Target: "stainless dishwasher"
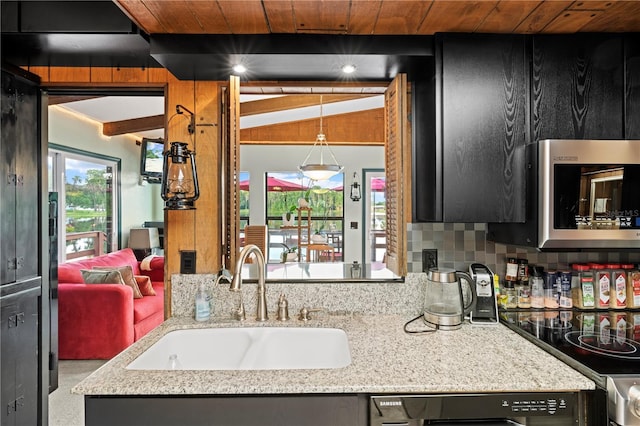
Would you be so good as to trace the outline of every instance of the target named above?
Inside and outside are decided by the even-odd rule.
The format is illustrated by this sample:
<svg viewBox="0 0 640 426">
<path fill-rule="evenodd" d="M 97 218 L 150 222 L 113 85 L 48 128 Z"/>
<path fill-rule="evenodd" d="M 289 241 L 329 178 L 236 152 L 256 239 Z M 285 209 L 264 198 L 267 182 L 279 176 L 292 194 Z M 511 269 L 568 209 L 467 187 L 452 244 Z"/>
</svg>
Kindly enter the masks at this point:
<svg viewBox="0 0 640 426">
<path fill-rule="evenodd" d="M 415 426 L 432 425 L 479 426 L 534 425 L 573 426 L 585 424 L 581 411 L 583 403 L 578 392 L 557 392 L 553 393 L 503 393 L 459 394 L 409 395 L 374 395 L 369 398 L 369 426 Z"/>
</svg>

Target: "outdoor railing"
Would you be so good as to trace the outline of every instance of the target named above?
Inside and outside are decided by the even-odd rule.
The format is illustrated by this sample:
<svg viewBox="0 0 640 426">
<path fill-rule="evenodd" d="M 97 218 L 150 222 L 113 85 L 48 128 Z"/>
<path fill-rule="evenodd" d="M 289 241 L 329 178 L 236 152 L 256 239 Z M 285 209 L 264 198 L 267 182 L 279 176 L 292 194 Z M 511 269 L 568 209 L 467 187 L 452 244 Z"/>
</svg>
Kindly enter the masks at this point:
<svg viewBox="0 0 640 426">
<path fill-rule="evenodd" d="M 91 231 L 89 232 L 84 232 L 66 233 L 66 246 L 68 247 L 70 244 L 74 246 L 74 251 L 66 253 L 66 259 L 69 260 L 87 257 L 92 257 L 101 255 L 105 253 L 105 249 L 104 249 L 107 236 L 103 231 Z M 92 240 L 92 243 L 89 242 L 85 240 Z"/>
</svg>

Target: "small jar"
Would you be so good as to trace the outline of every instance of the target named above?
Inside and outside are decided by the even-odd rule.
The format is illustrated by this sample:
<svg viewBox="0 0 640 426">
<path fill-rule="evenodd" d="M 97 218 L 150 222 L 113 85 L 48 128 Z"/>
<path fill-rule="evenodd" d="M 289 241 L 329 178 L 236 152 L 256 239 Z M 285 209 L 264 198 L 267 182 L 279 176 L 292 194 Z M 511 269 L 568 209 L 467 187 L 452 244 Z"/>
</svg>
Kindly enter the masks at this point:
<svg viewBox="0 0 640 426">
<path fill-rule="evenodd" d="M 595 306 L 595 290 L 592 271 L 590 269 L 589 265 L 583 264 L 573 264 L 573 276 L 577 278 L 577 287 L 572 289 L 573 305 L 581 309 L 593 309 Z"/>
<path fill-rule="evenodd" d="M 627 306 L 630 308 L 640 308 L 640 271 L 634 268 L 633 264 L 626 264 L 622 267 L 627 271 Z"/>
<path fill-rule="evenodd" d="M 608 264 L 604 266 L 611 271 L 611 287 L 609 303 L 609 307 L 613 309 L 623 309 L 627 307 L 627 294 L 626 289 L 627 273 L 622 269 L 620 264 Z"/>
<path fill-rule="evenodd" d="M 515 286 L 515 281 L 507 280 L 505 282 L 504 289 L 506 297 L 505 308 L 509 309 L 513 309 L 518 307 L 517 300 L 517 294 Z"/>
<path fill-rule="evenodd" d="M 528 281 L 518 281 L 516 285 L 517 299 L 517 308 L 531 308 L 531 293 L 530 286 Z"/>
<path fill-rule="evenodd" d="M 596 306 L 598 308 L 609 308 L 610 299 L 611 281 L 611 276 L 610 271 L 606 269 L 604 265 L 600 264 L 591 264 L 591 267 L 594 274 L 594 281 L 596 288 L 596 297 L 597 295 Z"/>
</svg>

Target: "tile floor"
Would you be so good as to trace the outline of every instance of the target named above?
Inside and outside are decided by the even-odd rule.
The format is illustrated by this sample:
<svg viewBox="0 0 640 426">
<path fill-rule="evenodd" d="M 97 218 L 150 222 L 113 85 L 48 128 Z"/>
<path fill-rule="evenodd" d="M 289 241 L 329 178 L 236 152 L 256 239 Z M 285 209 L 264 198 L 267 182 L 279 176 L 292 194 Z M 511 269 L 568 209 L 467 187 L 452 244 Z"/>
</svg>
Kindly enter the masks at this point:
<svg viewBox="0 0 640 426">
<path fill-rule="evenodd" d="M 79 395 L 71 394 L 70 389 L 106 362 L 103 360 L 67 360 L 59 362 L 59 387 L 49 395 L 49 426 L 84 426 L 84 411 L 83 396 Z"/>
</svg>

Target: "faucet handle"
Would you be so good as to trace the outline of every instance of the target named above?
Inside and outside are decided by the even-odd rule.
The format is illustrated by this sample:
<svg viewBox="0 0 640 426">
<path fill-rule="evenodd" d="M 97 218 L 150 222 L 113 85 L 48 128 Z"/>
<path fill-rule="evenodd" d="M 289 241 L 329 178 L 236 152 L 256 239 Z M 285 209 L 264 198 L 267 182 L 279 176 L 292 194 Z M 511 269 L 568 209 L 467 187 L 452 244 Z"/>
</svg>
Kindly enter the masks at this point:
<svg viewBox="0 0 640 426">
<path fill-rule="evenodd" d="M 285 295 L 281 294 L 279 298 L 278 304 L 277 315 L 277 320 L 281 321 L 285 321 L 289 320 L 288 303 L 288 302 Z"/>
<path fill-rule="evenodd" d="M 298 319 L 302 321 L 308 321 L 312 318 L 308 315 L 312 312 L 319 312 L 323 309 L 317 309 L 319 308 L 313 309 L 312 309 L 304 307 L 300 309 L 300 311 Z"/>
</svg>

